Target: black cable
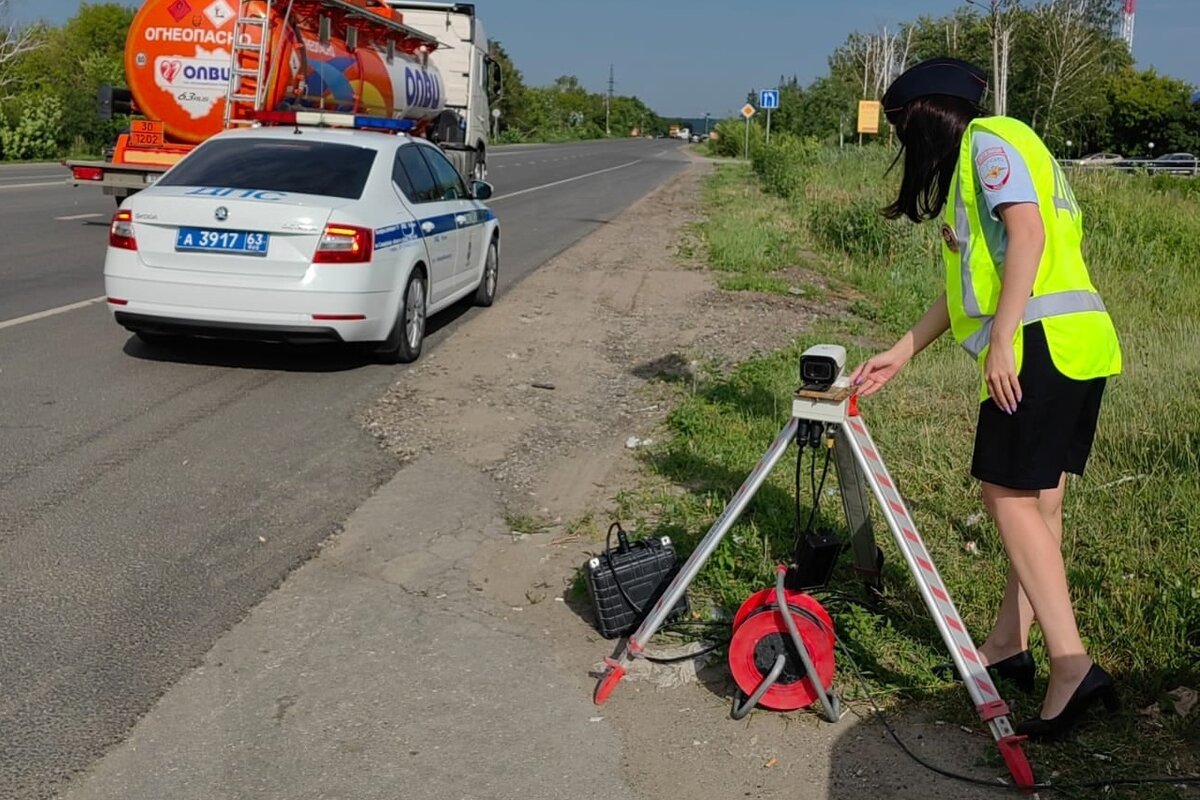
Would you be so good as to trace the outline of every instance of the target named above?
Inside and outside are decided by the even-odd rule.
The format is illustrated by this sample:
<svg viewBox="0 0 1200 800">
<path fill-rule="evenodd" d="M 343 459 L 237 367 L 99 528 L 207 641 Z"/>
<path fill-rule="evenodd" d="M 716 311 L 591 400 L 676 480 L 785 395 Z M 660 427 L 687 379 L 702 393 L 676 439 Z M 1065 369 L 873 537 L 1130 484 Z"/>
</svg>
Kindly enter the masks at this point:
<svg viewBox="0 0 1200 800">
<path fill-rule="evenodd" d="M 813 528 L 814 520 L 817 516 L 828 473 L 831 457 L 831 450 L 827 448 L 823 467 L 821 477 L 819 484 L 814 483 L 814 498 L 813 505 L 808 525 L 809 532 L 813 532 Z M 814 454 L 812 466 L 815 479 L 816 454 Z"/>
<path fill-rule="evenodd" d="M 868 682 L 847 647 L 835 632 L 818 619 L 816 623 L 834 635 L 837 646 L 851 666 L 864 693 L 888 733 L 902 750 L 918 764 L 935 773 L 956 780 L 997 789 L 1012 790 L 1012 786 L 953 772 L 929 763 L 910 750 L 896 732 L 872 693 Z M 1079 783 L 1036 783 L 1026 787 L 1016 787 L 1022 790 L 1036 791 L 1090 789 L 1103 788 L 1113 786 L 1130 786 L 1152 784 L 1173 784 L 1200 785 L 1200 776 L 1186 777 L 1155 777 L 1119 778 L 1109 780 Z"/>
</svg>

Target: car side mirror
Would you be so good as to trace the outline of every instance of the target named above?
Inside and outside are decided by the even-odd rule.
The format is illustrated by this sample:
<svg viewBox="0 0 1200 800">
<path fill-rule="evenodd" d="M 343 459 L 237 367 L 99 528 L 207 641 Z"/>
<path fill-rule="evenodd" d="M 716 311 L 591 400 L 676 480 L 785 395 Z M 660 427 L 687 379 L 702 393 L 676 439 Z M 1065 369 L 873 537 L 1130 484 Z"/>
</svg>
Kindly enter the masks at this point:
<svg viewBox="0 0 1200 800">
<path fill-rule="evenodd" d="M 491 184 L 487 182 L 479 180 L 472 180 L 469 186 L 468 193 L 470 198 L 478 200 L 487 200 L 493 195 L 493 188 Z"/>
</svg>

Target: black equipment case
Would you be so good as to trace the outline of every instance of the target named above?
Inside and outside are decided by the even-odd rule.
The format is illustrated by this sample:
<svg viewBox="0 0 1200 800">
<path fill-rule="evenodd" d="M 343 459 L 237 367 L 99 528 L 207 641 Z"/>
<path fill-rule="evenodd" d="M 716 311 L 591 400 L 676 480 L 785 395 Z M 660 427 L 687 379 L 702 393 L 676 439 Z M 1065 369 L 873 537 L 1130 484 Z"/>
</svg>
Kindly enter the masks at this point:
<svg viewBox="0 0 1200 800">
<path fill-rule="evenodd" d="M 617 522 L 609 528 L 605 551 L 585 564 L 585 578 L 598 630 L 604 638 L 612 639 L 632 633 L 653 607 L 673 579 L 680 566 L 678 557 L 669 537 L 639 540 L 632 543 Z M 677 618 L 689 612 L 686 592 L 668 615 L 667 619 Z M 618 537 L 618 548 L 611 548 L 611 537 L 614 529 Z"/>
</svg>

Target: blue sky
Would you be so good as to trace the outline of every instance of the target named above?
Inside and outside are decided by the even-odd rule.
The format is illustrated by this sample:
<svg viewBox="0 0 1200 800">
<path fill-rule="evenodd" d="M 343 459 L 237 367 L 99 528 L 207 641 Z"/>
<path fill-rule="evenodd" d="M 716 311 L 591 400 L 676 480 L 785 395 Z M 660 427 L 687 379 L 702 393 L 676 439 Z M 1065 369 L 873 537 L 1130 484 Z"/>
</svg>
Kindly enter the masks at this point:
<svg viewBox="0 0 1200 800">
<path fill-rule="evenodd" d="M 958 0 L 665 0 L 475 0 L 488 34 L 501 40 L 529 83 L 547 84 L 560 74 L 576 74 L 589 89 L 603 91 L 612 62 L 618 93 L 638 95 L 662 115 L 690 117 L 723 116 L 740 107 L 748 90 L 775 83 L 780 75 L 797 74 L 804 83 L 824 72 L 828 55 L 853 30 L 873 30 L 924 14 L 939 15 L 964 5 Z M 1139 67 L 1151 67 L 1200 86 L 1198 0 L 1139 0 L 1134 52 Z M 59 23 L 77 11 L 79 0 L 8 0 L 12 15 L 18 23 L 41 17 Z"/>
</svg>

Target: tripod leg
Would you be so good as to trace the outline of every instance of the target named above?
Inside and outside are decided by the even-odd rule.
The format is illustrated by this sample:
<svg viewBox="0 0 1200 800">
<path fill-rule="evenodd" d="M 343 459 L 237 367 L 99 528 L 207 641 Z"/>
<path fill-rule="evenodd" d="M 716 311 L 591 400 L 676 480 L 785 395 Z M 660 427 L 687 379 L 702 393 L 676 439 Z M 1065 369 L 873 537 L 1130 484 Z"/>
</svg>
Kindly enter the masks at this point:
<svg viewBox="0 0 1200 800">
<path fill-rule="evenodd" d="M 780 433 L 707 533 L 691 554 L 635 632 L 629 638 L 626 646 L 619 659 L 605 658 L 607 669 L 595 694 L 595 704 L 603 704 L 625 672 L 632 657 L 640 655 L 651 638 L 656 632 L 729 530 L 736 521 L 793 440 L 798 426 L 798 419 L 792 418 Z"/>
<path fill-rule="evenodd" d="M 1024 737 L 1016 735 L 1009 719 L 1009 711 L 981 660 L 974 644 L 898 490 L 861 417 L 855 416 L 847 421 L 848 441 L 913 576 L 924 600 L 960 674 L 964 676 L 964 684 L 983 722 L 987 724 L 1012 775 L 1020 787 L 1033 785 L 1032 771 L 1020 745 Z"/>
<path fill-rule="evenodd" d="M 851 539 L 856 571 L 863 577 L 865 583 L 876 592 L 882 592 L 882 554 L 876 543 L 869 511 L 869 498 L 866 486 L 866 479 L 854 456 L 845 426 L 839 426 L 835 435 L 834 456 L 840 492 Z"/>
</svg>

